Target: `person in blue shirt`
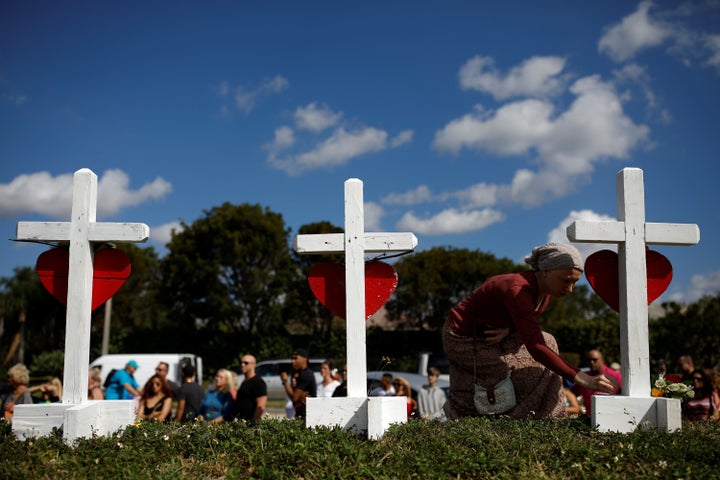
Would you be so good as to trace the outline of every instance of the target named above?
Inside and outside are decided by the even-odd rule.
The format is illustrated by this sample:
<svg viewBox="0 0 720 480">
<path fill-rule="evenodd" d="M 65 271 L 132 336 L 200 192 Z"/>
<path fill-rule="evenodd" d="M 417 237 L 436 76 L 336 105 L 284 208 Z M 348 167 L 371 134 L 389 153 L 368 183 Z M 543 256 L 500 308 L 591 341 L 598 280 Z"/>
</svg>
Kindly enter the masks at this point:
<svg viewBox="0 0 720 480">
<path fill-rule="evenodd" d="M 233 417 L 232 373 L 226 369 L 219 369 L 215 377 L 214 383 L 205 395 L 200 406 L 199 414 L 197 418 L 212 423 L 220 423 L 224 421 L 231 421 Z"/>
<path fill-rule="evenodd" d="M 117 370 L 114 374 L 110 385 L 106 388 L 105 395 L 105 400 L 123 400 L 132 399 L 141 395 L 139 391 L 139 386 L 133 375 L 139 366 L 136 361 L 130 360 L 123 370 Z"/>
</svg>

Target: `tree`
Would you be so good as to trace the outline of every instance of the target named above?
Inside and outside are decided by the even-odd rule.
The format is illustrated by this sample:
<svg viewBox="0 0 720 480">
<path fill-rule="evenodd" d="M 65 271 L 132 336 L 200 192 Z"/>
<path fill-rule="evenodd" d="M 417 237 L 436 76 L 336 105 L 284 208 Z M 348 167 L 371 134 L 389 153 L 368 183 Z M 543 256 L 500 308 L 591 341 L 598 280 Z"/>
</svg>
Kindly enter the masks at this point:
<svg viewBox="0 0 720 480">
<path fill-rule="evenodd" d="M 131 275 L 123 286 L 116 294 L 113 299 L 113 311 L 118 317 L 123 319 L 122 327 L 143 327 L 160 328 L 167 323 L 165 312 L 159 307 L 156 297 L 161 280 L 160 273 L 160 263 L 156 250 L 151 246 L 142 248 L 132 244 L 118 244 L 118 248 L 127 254 L 131 264 Z"/>
<path fill-rule="evenodd" d="M 389 317 L 394 320 L 400 320 L 405 328 L 416 328 L 441 329 L 449 310 L 483 283 L 488 278 L 494 275 L 515 271 L 526 270 L 522 266 L 514 264 L 510 259 L 497 259 L 494 255 L 476 250 L 460 249 L 449 247 L 436 247 L 403 257 L 394 265 L 399 279 L 398 288 L 386 304 Z"/>
<path fill-rule="evenodd" d="M 153 351 L 153 345 L 157 345 L 158 339 L 164 337 L 168 330 L 172 330 L 174 326 L 169 319 L 165 308 L 158 298 L 158 290 L 161 282 L 160 263 L 157 252 L 152 246 L 142 247 L 128 243 L 119 243 L 116 247 L 127 254 L 131 264 L 131 274 L 125 283 L 113 297 L 111 310 L 110 351 L 134 351 L 138 352 Z M 97 356 L 100 352 L 102 329 L 106 304 L 93 312 L 93 331 L 92 354 Z M 142 332 L 144 343 L 149 344 L 145 349 L 132 339 L 138 332 Z"/>
<path fill-rule="evenodd" d="M 670 372 L 675 369 L 675 363 L 680 355 L 692 355 L 695 366 L 701 368 L 710 368 L 720 365 L 720 351 L 718 347 L 720 343 L 720 294 L 713 296 L 704 296 L 696 302 L 684 307 L 674 302 L 669 302 L 661 304 L 666 314 L 660 318 L 651 320 L 649 325 L 651 358 L 655 361 L 662 358 L 668 364 Z"/>
<path fill-rule="evenodd" d="M 7 363 L 14 361 L 22 361 L 29 364 L 34 356 L 41 352 L 55 349 L 64 344 L 65 320 L 65 307 L 44 289 L 34 269 L 27 267 L 14 268 L 14 277 L 0 279 L 0 312 L 2 316 L 2 328 L 0 328 L 0 344 L 3 355 L 1 361 Z M 20 359 L 17 354 L 21 344 L 25 353 Z"/>
<path fill-rule="evenodd" d="M 258 205 L 224 203 L 205 212 L 205 216 L 188 225 L 183 223 L 183 230 L 174 234 L 168 245 L 168 255 L 163 259 L 161 268 L 163 279 L 161 291 L 173 321 L 188 334 L 198 330 L 209 330 L 217 335 L 228 334 L 233 336 L 276 331 L 283 321 L 281 314 L 288 287 L 296 280 L 297 270 L 290 257 L 288 243 L 289 230 L 285 228 L 282 216 Z"/>
<path fill-rule="evenodd" d="M 619 328 L 619 318 L 616 312 L 606 305 L 602 299 L 584 285 L 578 285 L 571 294 L 559 299 L 553 299 L 540 319 L 541 327 L 555 336 L 561 353 L 572 363 L 580 366 L 585 355 L 590 349 L 598 349 L 603 353 L 607 362 L 620 361 Z"/>
</svg>

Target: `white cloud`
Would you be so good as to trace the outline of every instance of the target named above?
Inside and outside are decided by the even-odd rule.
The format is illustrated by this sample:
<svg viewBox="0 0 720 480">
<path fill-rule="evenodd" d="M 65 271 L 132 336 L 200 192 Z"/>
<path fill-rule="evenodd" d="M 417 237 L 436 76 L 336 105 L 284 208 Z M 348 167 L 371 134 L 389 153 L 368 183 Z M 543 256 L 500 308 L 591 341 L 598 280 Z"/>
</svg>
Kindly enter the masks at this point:
<svg viewBox="0 0 720 480">
<path fill-rule="evenodd" d="M 427 235 L 435 235 L 454 234 L 480 230 L 494 223 L 502 221 L 505 217 L 500 211 L 489 209 L 466 211 L 460 211 L 456 209 L 448 209 L 443 211 L 438 214 L 427 219 L 420 219 L 411 212 L 406 213 L 396 224 L 396 229 L 416 232 Z"/>
<path fill-rule="evenodd" d="M 691 277 L 689 286 L 676 286 L 673 293 L 669 294 L 667 300 L 682 304 L 687 304 L 695 302 L 704 296 L 714 296 L 720 294 L 720 271 L 715 271 L 707 274 L 696 274 Z"/>
<path fill-rule="evenodd" d="M 710 55 L 706 62 L 706 65 L 716 68 L 720 72 L 720 35 L 708 35 L 705 42 L 707 47 L 710 51 Z"/>
<path fill-rule="evenodd" d="M 39 172 L 31 174 L 20 175 L 7 184 L 0 184 L 0 217 L 14 217 L 22 214 L 35 213 L 61 219 L 69 219 L 72 204 L 73 174 L 64 174 L 53 177 L 49 172 Z M 107 170 L 98 183 L 98 199 L 97 212 L 98 216 L 111 215 L 126 207 L 139 205 L 151 199 L 163 198 L 173 190 L 170 183 L 159 177 L 152 182 L 144 185 L 138 190 L 130 190 L 128 176 L 120 170 Z"/>
<path fill-rule="evenodd" d="M 498 203 L 499 198 L 501 191 L 501 187 L 491 184 L 480 182 L 469 187 L 463 190 L 457 191 L 445 196 L 457 198 L 464 202 L 467 208 L 478 208 L 492 206 Z"/>
<path fill-rule="evenodd" d="M 614 60 L 620 62 L 625 61 L 635 56 L 641 50 L 660 45 L 672 36 L 673 32 L 670 26 L 650 16 L 649 11 L 653 5 L 652 1 L 647 0 L 640 3 L 636 11 L 624 18 L 617 24 L 609 27 L 599 41 L 598 48 L 599 52 L 606 54 Z"/>
<path fill-rule="evenodd" d="M 365 127 L 350 131 L 340 127 L 334 131 L 332 135 L 317 144 L 314 149 L 306 152 L 281 158 L 272 152 L 268 157 L 268 162 L 275 168 L 282 170 L 291 175 L 296 175 L 308 170 L 312 170 L 320 168 L 329 168 L 345 164 L 352 159 L 365 154 L 381 151 L 388 148 L 388 135 L 385 131 L 370 127 Z"/>
<path fill-rule="evenodd" d="M 382 198 L 383 203 L 391 205 L 413 205 L 433 201 L 433 195 L 430 190 L 426 185 L 420 185 L 412 190 L 402 193 L 391 193 Z"/>
<path fill-rule="evenodd" d="M 181 222 L 172 222 L 157 226 L 151 228 L 151 232 L 150 241 L 159 245 L 164 246 L 168 244 L 172 238 L 172 233 L 179 233 L 183 231 L 183 226 Z"/>
<path fill-rule="evenodd" d="M 275 154 L 291 147 L 296 143 L 294 132 L 291 127 L 283 126 L 275 130 L 273 141 L 266 144 L 263 147 L 274 155 Z"/>
<path fill-rule="evenodd" d="M 572 243 L 568 238 L 566 233 L 567 227 L 576 221 L 599 222 L 616 221 L 616 218 L 605 214 L 600 214 L 588 209 L 584 209 L 578 211 L 574 210 L 569 213 L 567 217 L 560 222 L 557 227 L 550 231 L 547 238 L 548 242 Z M 585 259 L 591 254 L 597 251 L 605 249 L 617 252 L 617 244 L 585 243 L 573 243 L 578 249 Z"/>
<path fill-rule="evenodd" d="M 386 148 L 387 132 L 370 127 L 348 132 L 343 128 L 338 129 L 328 138 L 319 144 L 316 149 L 302 154 L 297 157 L 296 165 L 302 169 L 313 169 L 319 167 L 335 166 L 346 163 L 350 159 L 368 153 L 382 150 Z"/>
<path fill-rule="evenodd" d="M 380 205 L 374 202 L 366 202 L 364 205 L 364 225 L 366 233 L 374 231 L 376 232 L 381 231 L 381 221 L 384 214 L 384 208 Z"/>
<path fill-rule="evenodd" d="M 691 277 L 691 286 L 688 293 L 688 301 L 695 301 L 701 297 L 707 295 L 717 295 L 720 291 L 720 271 L 716 271 L 706 275 L 696 274 Z"/>
<path fill-rule="evenodd" d="M 410 142 L 412 141 L 414 134 L 413 130 L 408 129 L 401 132 L 390 141 L 390 147 L 395 148 Z"/>
<path fill-rule="evenodd" d="M 550 119 L 554 107 L 548 102 L 531 99 L 507 104 L 498 109 L 493 116 L 478 108 L 475 113 L 468 114 L 456 120 L 452 121 L 436 134 L 433 145 L 437 150 L 457 153 L 461 148 L 483 149 L 502 155 L 513 155 L 524 154 L 543 137 L 547 135 L 552 126 Z"/>
<path fill-rule="evenodd" d="M 294 115 L 297 127 L 304 130 L 308 130 L 316 133 L 333 126 L 337 124 L 343 115 L 342 112 L 334 112 L 326 107 L 318 108 L 314 101 L 305 107 L 298 107 Z"/>
<path fill-rule="evenodd" d="M 293 115 L 297 131 L 286 126 L 276 129 L 273 141 L 265 144 L 264 148 L 268 153 L 267 161 L 269 165 L 290 175 L 298 175 L 306 171 L 343 165 L 355 158 L 363 155 L 401 146 L 413 140 L 413 130 L 404 130 L 391 139 L 386 131 L 368 126 L 346 126 L 350 122 L 343 121 L 343 112 L 335 112 L 327 106 L 318 106 L 315 101 L 303 107 L 298 107 Z M 294 152 L 287 151 L 292 147 L 296 147 Z M 330 132 L 324 132 L 330 128 Z"/>
<path fill-rule="evenodd" d="M 172 187 L 170 183 L 159 177 L 151 183 L 143 185 L 139 190 L 131 190 L 129 187 L 129 178 L 127 174 L 120 170 L 114 169 L 106 171 L 104 175 L 99 179 L 98 186 L 98 214 L 102 214 L 112 215 L 116 213 L 121 209 L 130 206 L 136 206 L 146 202 L 148 199 L 158 199 L 164 197 L 172 191 Z"/>
<path fill-rule="evenodd" d="M 562 197 L 581 184 L 594 169 L 594 164 L 609 158 L 627 158 L 631 150 L 646 141 L 649 133 L 648 126 L 635 124 L 623 111 L 621 99 L 611 84 L 600 80 L 596 75 L 576 80 L 569 89 L 576 97 L 566 111 L 556 114 L 554 107 L 549 101 L 533 99 L 511 102 L 490 113 L 481 109 L 452 121 L 436 133 L 433 146 L 438 150 L 456 153 L 463 149 L 484 150 L 501 156 L 537 154 L 538 171 L 518 170 L 511 185 L 498 186 L 497 194 L 504 200 L 530 207 L 536 206 L 550 199 Z"/>
<path fill-rule="evenodd" d="M 8 102 L 18 107 L 24 104 L 27 100 L 27 96 L 22 94 L 9 94 L 3 93 L 1 96 Z"/>
<path fill-rule="evenodd" d="M 258 85 L 250 88 L 241 86 L 233 87 L 226 81 L 222 81 L 217 89 L 218 93 L 221 97 L 227 97 L 233 94 L 233 104 L 226 104 L 221 107 L 221 112 L 226 114 L 236 109 L 248 115 L 253 110 L 260 99 L 281 92 L 289 87 L 289 81 L 281 75 L 277 75 L 273 78 L 264 80 Z"/>
<path fill-rule="evenodd" d="M 715 31 L 710 33 L 695 27 L 705 24 L 705 18 L 716 15 L 718 2 L 688 2 L 677 4 L 668 9 L 660 9 L 650 0 L 639 3 L 636 11 L 624 18 L 618 23 L 607 28 L 598 44 L 598 51 L 607 55 L 616 62 L 625 62 L 637 56 L 640 52 L 656 47 L 664 46 L 666 52 L 678 60 L 685 66 L 690 67 L 696 62 L 705 66 L 714 67 L 720 74 L 720 39 Z"/>
<path fill-rule="evenodd" d="M 561 92 L 566 81 L 561 75 L 566 63 L 564 58 L 551 56 L 533 57 L 514 67 L 504 77 L 495 67 L 495 63 L 493 58 L 478 55 L 467 61 L 460 69 L 459 75 L 461 87 L 465 90 L 476 90 L 490 94 L 497 100 L 501 100 L 519 96 L 541 97 L 555 95 Z"/>
<path fill-rule="evenodd" d="M 623 66 L 613 72 L 615 84 L 619 86 L 626 85 L 630 87 L 636 87 L 639 91 L 647 106 L 649 116 L 666 125 L 672 123 L 672 116 L 670 112 L 660 104 L 655 93 L 652 88 L 652 80 L 646 68 L 632 62 L 621 65 Z M 630 91 L 622 97 L 630 99 Z"/>
</svg>

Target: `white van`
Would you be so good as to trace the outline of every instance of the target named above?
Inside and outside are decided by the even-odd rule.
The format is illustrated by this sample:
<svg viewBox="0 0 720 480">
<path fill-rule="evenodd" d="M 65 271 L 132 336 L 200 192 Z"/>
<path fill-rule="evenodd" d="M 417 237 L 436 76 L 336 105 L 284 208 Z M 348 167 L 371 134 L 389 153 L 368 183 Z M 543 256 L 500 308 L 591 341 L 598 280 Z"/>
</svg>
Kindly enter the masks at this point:
<svg viewBox="0 0 720 480">
<path fill-rule="evenodd" d="M 100 368 L 103 385 L 108 374 L 113 370 L 119 370 L 124 369 L 127 363 L 131 360 L 137 362 L 139 366 L 134 375 L 141 389 L 150 377 L 155 374 L 155 369 L 160 362 L 166 362 L 169 366 L 167 378 L 179 384 L 182 384 L 182 367 L 187 364 L 194 365 L 196 372 L 196 378 L 199 384 L 202 382 L 202 358 L 193 354 L 183 353 L 159 353 L 155 354 L 112 354 L 100 356 L 90 364 L 90 368 Z"/>
</svg>

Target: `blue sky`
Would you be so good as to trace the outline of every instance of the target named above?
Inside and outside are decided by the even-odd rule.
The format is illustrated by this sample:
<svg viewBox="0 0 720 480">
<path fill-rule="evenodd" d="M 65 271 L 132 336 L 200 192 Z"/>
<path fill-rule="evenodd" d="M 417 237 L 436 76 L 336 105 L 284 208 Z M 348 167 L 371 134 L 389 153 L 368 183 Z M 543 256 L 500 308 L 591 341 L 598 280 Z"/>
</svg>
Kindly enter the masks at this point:
<svg viewBox="0 0 720 480">
<path fill-rule="evenodd" d="M 412 231 L 419 238 L 419 250 L 439 246 L 478 249 L 519 261 L 535 245 L 564 238 L 565 227 L 572 221 L 616 218 L 615 174 L 625 166 L 644 169 L 647 221 L 699 224 L 701 244 L 690 247 L 654 247 L 673 262 L 675 279 L 662 300 L 690 301 L 720 291 L 718 192 L 720 137 L 720 7 L 719 1 L 609 1 L 597 2 L 551 1 L 355 2 L 83 2 L 29 1 L 0 3 L 0 229 L 5 239 L 14 238 L 17 221 L 69 220 L 72 172 L 87 166 L 99 177 L 98 221 L 144 222 L 151 227 L 150 243 L 162 253 L 173 227 L 203 217 L 203 211 L 226 202 L 259 204 L 281 214 L 294 234 L 302 224 L 326 220 L 343 226 L 343 182 L 356 177 L 363 181 L 367 231 Z M 0 276 L 11 276 L 15 267 L 33 265 L 43 246 L 6 240 L 0 251 Z M 585 255 L 599 247 L 583 245 Z"/>
</svg>

